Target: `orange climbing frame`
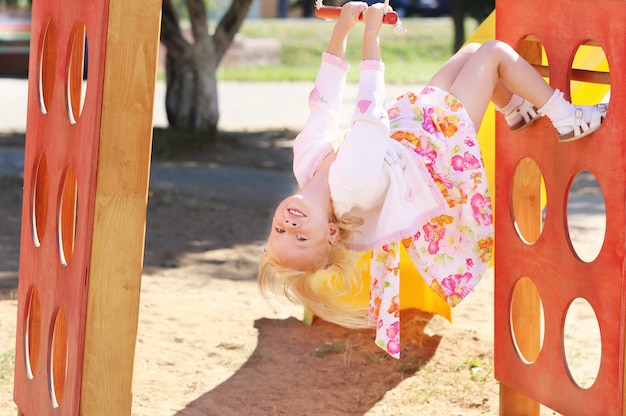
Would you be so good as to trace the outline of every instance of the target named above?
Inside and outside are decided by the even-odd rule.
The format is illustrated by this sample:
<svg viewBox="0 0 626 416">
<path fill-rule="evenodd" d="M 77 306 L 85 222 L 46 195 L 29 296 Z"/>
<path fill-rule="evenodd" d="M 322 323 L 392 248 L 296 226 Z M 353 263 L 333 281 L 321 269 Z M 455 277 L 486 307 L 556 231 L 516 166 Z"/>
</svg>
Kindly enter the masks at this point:
<svg viewBox="0 0 626 416">
<path fill-rule="evenodd" d="M 18 300 L 18 315 L 14 399 L 22 415 L 129 415 L 131 407 L 131 388 L 143 251 L 157 55 L 160 23 L 160 1 L 129 2 L 122 0 L 52 0 L 33 3 L 28 87 L 28 102 Z"/>
<path fill-rule="evenodd" d="M 591 43 L 602 47 L 609 64 L 611 92 L 610 109 L 604 125 L 592 136 L 570 143 L 558 143 L 555 132 L 546 118 L 516 135 L 510 135 L 502 119 L 497 119 L 496 160 L 496 210 L 495 313 L 495 375 L 502 385 L 500 415 L 538 415 L 539 402 L 565 415 L 624 415 L 624 351 L 626 304 L 624 281 L 626 174 L 625 165 L 626 143 L 622 129 L 626 121 L 625 73 L 621 70 L 626 66 L 626 2 L 606 0 L 498 0 L 496 37 L 514 46 L 533 63 L 541 64 L 541 44 L 547 56 L 550 84 L 569 95 L 573 59 L 579 45 Z M 599 255 L 591 262 L 582 261 L 575 255 L 567 230 L 567 211 L 568 191 L 573 180 L 580 171 L 589 171 L 595 175 L 604 194 L 606 210 L 606 235 Z M 567 367 L 563 345 L 565 315 L 569 305 L 578 297 L 587 300 L 595 312 L 601 332 L 602 354 L 599 372 L 593 386 L 583 389 L 574 382 Z M 547 201 L 544 225 L 541 230 L 541 176 L 545 182 Z M 545 327 L 543 343 L 539 342 L 539 299 L 543 308 Z M 534 244 L 524 243 L 517 230 L 537 238 Z M 532 360 L 522 360 L 517 348 L 537 358 Z M 521 296 L 512 301 L 514 290 L 518 282 Z M 536 289 L 527 290 L 529 280 Z M 517 326 L 513 337 L 512 322 Z"/>
</svg>

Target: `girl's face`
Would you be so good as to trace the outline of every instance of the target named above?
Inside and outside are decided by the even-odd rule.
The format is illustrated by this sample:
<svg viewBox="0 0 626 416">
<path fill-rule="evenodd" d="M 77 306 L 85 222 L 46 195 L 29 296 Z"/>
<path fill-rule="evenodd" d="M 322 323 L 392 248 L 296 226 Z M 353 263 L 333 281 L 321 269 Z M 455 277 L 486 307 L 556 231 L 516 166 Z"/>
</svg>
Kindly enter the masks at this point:
<svg viewBox="0 0 626 416">
<path fill-rule="evenodd" d="M 279 259 L 283 265 L 297 270 L 312 270 L 322 264 L 327 252 L 327 244 L 337 244 L 339 236 L 339 226 L 330 220 L 329 209 L 304 198 L 299 195 L 292 195 L 283 200 L 276 209 L 272 223 L 272 228 L 268 241 L 268 247 Z"/>
</svg>

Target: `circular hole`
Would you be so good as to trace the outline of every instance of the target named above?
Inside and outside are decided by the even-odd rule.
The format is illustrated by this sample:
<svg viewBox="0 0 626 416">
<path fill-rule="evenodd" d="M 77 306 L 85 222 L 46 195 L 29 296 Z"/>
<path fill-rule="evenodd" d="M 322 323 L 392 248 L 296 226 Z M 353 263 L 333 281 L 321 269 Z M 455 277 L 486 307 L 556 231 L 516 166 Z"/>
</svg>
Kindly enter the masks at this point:
<svg viewBox="0 0 626 416">
<path fill-rule="evenodd" d="M 32 185 L 31 200 L 31 223 L 33 242 L 36 247 L 39 247 L 44 236 L 47 218 L 48 200 L 48 172 L 47 161 L 45 153 L 40 153 L 36 159 L 33 176 L 34 180 Z"/>
<path fill-rule="evenodd" d="M 570 77 L 570 93 L 572 102 L 579 105 L 592 105 L 603 102 L 608 103 L 610 99 L 610 71 L 607 58 L 602 47 L 593 42 L 587 42 L 586 44 L 580 45 L 577 49 L 572 62 Z"/>
<path fill-rule="evenodd" d="M 55 67 L 57 55 L 56 38 L 56 29 L 53 21 L 49 17 L 44 24 L 41 34 L 38 75 L 38 91 L 40 110 L 43 114 L 47 114 L 49 106 L 51 101 L 54 88 L 55 76 Z"/>
<path fill-rule="evenodd" d="M 536 242 L 540 236 L 543 229 L 544 221 L 543 211 L 546 204 L 545 186 L 543 181 L 543 177 L 535 161 L 527 157 L 520 161 L 516 167 L 514 174 L 511 191 L 511 205 L 512 215 L 517 232 L 520 238 L 527 244 L 532 244 Z"/>
<path fill-rule="evenodd" d="M 570 305 L 567 311 L 564 326 L 564 351 L 569 372 L 571 376 L 578 386 L 585 389 L 591 387 L 594 383 L 599 372 L 602 355 L 602 347 L 600 327 L 594 310 L 588 301 L 581 298 L 576 298 Z"/>
<path fill-rule="evenodd" d="M 69 120 L 71 124 L 76 124 L 79 119 L 83 109 L 87 86 L 87 58 L 87 46 L 86 29 L 83 22 L 77 22 L 74 27 L 71 38 L 67 77 L 67 107 Z"/>
<path fill-rule="evenodd" d="M 67 266 L 71 259 L 74 249 L 77 214 L 77 181 L 74 168 L 71 166 L 66 169 L 59 201 L 58 235 L 60 261 L 63 266 Z"/>
<path fill-rule="evenodd" d="M 57 312 L 53 324 L 50 348 L 50 393 L 53 407 L 58 408 L 62 401 L 67 373 L 68 354 L 67 325 L 64 310 L 61 306 Z"/>
<path fill-rule="evenodd" d="M 40 347 L 41 321 L 39 295 L 36 287 L 32 286 L 27 295 L 26 302 L 25 333 L 24 345 L 26 374 L 29 379 L 33 379 L 37 369 Z"/>
<path fill-rule="evenodd" d="M 523 276 L 515 285 L 511 302 L 510 316 L 513 340 L 515 346 L 519 356 L 524 362 L 529 364 L 535 362 L 541 350 L 543 343 L 545 324 L 544 319 L 542 302 L 538 291 L 535 285 L 531 279 Z"/>
<path fill-rule="evenodd" d="M 588 171 L 583 171 L 577 174 L 569 189 L 567 205 L 567 228 L 572 248 L 581 261 L 590 262 L 596 259 L 600 252 L 604 240 L 606 229 L 606 208 L 603 194 L 595 175 Z"/>
</svg>

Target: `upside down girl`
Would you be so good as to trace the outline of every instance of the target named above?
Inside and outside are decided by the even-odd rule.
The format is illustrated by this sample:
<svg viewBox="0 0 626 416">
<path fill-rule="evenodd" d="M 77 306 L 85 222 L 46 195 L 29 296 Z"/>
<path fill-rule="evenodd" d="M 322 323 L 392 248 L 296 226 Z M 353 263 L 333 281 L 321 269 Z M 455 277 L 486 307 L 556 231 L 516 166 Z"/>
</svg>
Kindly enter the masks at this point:
<svg viewBox="0 0 626 416">
<path fill-rule="evenodd" d="M 508 45 L 498 41 L 467 45 L 454 55 L 419 93 L 407 92 L 387 107 L 385 101 L 384 65 L 379 42 L 384 7 L 382 3 L 369 6 L 361 2 L 345 3 L 335 25 L 309 98 L 310 115 L 294 142 L 294 172 L 299 188 L 277 206 L 259 270 L 259 285 L 264 292 L 274 291 L 304 305 L 321 318 L 349 327 L 376 326 L 376 344 L 396 358 L 400 354 L 399 311 L 400 247 L 404 246 L 413 263 L 430 288 L 452 306 L 458 305 L 476 286 L 491 263 L 493 239 L 491 200 L 477 137 L 477 132 L 489 102 L 493 101 L 514 133 L 546 115 L 556 129 L 555 140 L 566 141 L 581 139 L 596 130 L 604 119 L 607 109 L 605 105 L 575 106 L 566 100 L 560 91 L 552 89 L 537 72 Z M 349 130 L 340 140 L 338 116 L 349 65 L 345 60 L 348 34 L 362 13 L 365 27 L 358 94 Z M 365 309 L 343 301 L 340 296 L 361 285 L 356 257 L 370 251 L 370 303 Z M 342 278 L 341 293 L 319 289 L 319 280 Z"/>
</svg>

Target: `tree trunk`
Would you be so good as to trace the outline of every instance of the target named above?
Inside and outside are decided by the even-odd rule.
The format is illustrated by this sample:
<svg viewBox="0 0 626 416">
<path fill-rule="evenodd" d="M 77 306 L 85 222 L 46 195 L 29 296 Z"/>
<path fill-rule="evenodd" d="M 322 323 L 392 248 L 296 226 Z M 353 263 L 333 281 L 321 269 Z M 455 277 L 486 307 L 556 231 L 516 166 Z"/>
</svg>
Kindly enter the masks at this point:
<svg viewBox="0 0 626 416">
<path fill-rule="evenodd" d="M 169 126 L 175 129 L 212 132 L 216 130 L 219 119 L 219 112 L 217 84 L 215 67 L 206 58 L 203 63 L 197 56 L 199 52 L 191 45 L 186 57 L 182 59 L 175 58 L 168 54 L 166 58 L 166 78 L 167 82 L 166 99 L 166 110 Z"/>
<path fill-rule="evenodd" d="M 219 119 L 219 110 L 216 71 L 220 61 L 245 18 L 252 0 L 233 0 L 230 7 L 218 24 L 214 34 L 210 35 L 208 31 L 206 7 L 203 0 L 185 0 L 190 16 L 192 41 L 182 33 L 177 14 L 170 0 L 164 0 L 161 39 L 167 48 L 166 61 L 166 77 L 167 81 L 166 102 L 166 111 L 170 128 L 183 130 L 215 132 Z"/>
<path fill-rule="evenodd" d="M 454 30 L 454 52 L 458 51 L 462 47 L 465 42 L 465 30 L 464 26 L 466 9 L 465 11 L 465 0 L 452 0 L 451 5 L 451 16 L 453 20 Z"/>
</svg>

